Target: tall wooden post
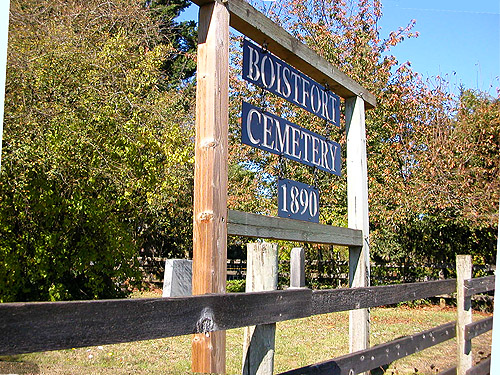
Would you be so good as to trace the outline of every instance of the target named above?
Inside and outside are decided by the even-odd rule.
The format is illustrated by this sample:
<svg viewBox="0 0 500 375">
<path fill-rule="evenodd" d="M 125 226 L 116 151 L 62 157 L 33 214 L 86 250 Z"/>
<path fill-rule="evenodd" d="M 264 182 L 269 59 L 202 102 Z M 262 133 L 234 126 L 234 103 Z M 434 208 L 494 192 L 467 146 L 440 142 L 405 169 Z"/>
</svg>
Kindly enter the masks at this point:
<svg viewBox="0 0 500 375">
<path fill-rule="evenodd" d="M 471 297 L 466 297 L 465 294 L 464 281 L 472 278 L 472 261 L 470 255 L 457 255 L 456 261 L 457 279 L 457 324 L 456 328 L 457 338 L 457 375 L 465 375 L 467 371 L 472 367 L 472 359 L 471 340 L 466 340 L 465 335 L 465 326 L 472 322 Z"/>
<path fill-rule="evenodd" d="M 491 363 L 490 368 L 493 369 L 500 368 L 500 303 L 497 303 L 496 308 L 494 305 L 493 324 L 492 340 L 491 353 Z M 500 274 L 498 273 L 500 270 L 500 209 L 499 211 L 497 234 L 496 266 L 496 270 L 494 300 L 500 301 Z"/>
<path fill-rule="evenodd" d="M 193 294 L 225 293 L 226 282 L 227 236 L 227 180 L 228 130 L 229 48 L 229 11 L 222 2 L 213 2 L 199 7 L 199 21 L 196 117 L 194 204 L 193 235 Z M 192 346 L 192 371 L 200 373 L 225 373 L 225 331 L 214 332 L 194 335 Z"/>
<path fill-rule="evenodd" d="M 347 143 L 347 178 L 348 200 L 348 228 L 363 230 L 363 247 L 350 247 L 349 252 L 349 281 L 350 287 L 364 287 L 369 286 L 370 275 L 369 270 L 370 265 L 369 246 L 368 192 L 367 160 L 366 147 L 365 114 L 364 100 L 360 97 L 346 98 L 346 121 Z M 360 309 L 350 311 L 350 320 L 349 331 L 351 352 L 362 350 L 369 347 L 369 309 Z"/>
</svg>

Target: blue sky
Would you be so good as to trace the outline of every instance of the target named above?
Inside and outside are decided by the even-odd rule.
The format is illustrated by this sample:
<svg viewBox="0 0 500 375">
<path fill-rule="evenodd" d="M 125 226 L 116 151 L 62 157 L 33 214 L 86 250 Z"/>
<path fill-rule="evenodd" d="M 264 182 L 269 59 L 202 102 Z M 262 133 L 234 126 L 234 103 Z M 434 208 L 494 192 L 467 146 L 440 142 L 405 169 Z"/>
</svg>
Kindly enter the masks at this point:
<svg viewBox="0 0 500 375">
<path fill-rule="evenodd" d="M 400 62 L 410 61 L 414 70 L 422 74 L 424 78 L 440 75 L 448 79 L 452 87 L 462 84 L 468 88 L 480 89 L 496 97 L 496 89 L 500 87 L 500 0 L 478 0 L 474 1 L 454 0 L 382 0 L 383 8 L 383 16 L 381 20 L 381 34 L 385 35 L 390 31 L 406 25 L 410 19 L 416 19 L 416 25 L 414 29 L 420 33 L 419 38 L 406 40 L 400 45 L 395 47 L 392 52 Z"/>
<path fill-rule="evenodd" d="M 417 38 L 407 39 L 391 50 L 391 54 L 395 55 L 399 62 L 410 61 L 414 70 L 426 78 L 438 76 L 446 78 L 450 83 L 450 89 L 457 93 L 458 86 L 463 85 L 467 88 L 479 89 L 496 97 L 500 82 L 500 0 L 494 0 L 393 0 L 382 0 L 383 8 L 383 16 L 380 21 L 381 37 L 386 37 L 390 31 L 406 26 L 412 19 L 416 20 L 415 30 L 421 35 Z M 197 19 L 197 6 L 193 5 L 180 17 L 184 19 Z"/>
</svg>

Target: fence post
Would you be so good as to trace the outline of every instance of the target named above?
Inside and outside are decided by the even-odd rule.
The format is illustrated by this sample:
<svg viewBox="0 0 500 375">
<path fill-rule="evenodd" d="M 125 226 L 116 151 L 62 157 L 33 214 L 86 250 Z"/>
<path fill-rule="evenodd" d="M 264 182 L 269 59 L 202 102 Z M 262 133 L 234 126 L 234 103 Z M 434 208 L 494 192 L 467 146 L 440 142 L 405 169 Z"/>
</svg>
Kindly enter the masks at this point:
<svg viewBox="0 0 500 375">
<path fill-rule="evenodd" d="M 363 230 L 363 247 L 349 247 L 349 287 L 369 287 L 370 273 L 368 200 L 368 185 L 367 164 L 364 101 L 361 97 L 353 97 L 346 100 L 347 161 L 348 228 Z M 369 322 L 370 318 L 368 309 L 350 310 L 349 336 L 351 352 L 367 349 L 369 345 Z"/>
<path fill-rule="evenodd" d="M 193 280 L 192 289 L 193 295 L 212 293 L 226 293 L 227 225 L 227 185 L 229 73 L 229 10 L 223 2 L 215 1 L 199 6 L 197 69 L 196 114 L 193 222 Z M 192 343 L 192 371 L 202 373 L 226 373 L 225 349 L 226 341 L 225 331 L 195 334 Z"/>
<path fill-rule="evenodd" d="M 290 261 L 290 288 L 301 288 L 305 287 L 305 255 L 304 248 L 293 248 L 291 252 Z"/>
<path fill-rule="evenodd" d="M 245 375 L 272 375 L 274 367 L 274 359 L 275 337 L 276 323 L 246 327 L 244 331 L 243 356 L 243 366 L 242 373 Z M 277 244 L 265 243 L 249 243 L 247 246 L 247 263 L 246 292 L 268 291 L 277 289 L 278 283 L 278 248 Z"/>
<path fill-rule="evenodd" d="M 457 277 L 457 330 L 457 375 L 465 375 L 468 369 L 472 368 L 472 361 L 471 340 L 465 340 L 465 326 L 472 322 L 471 297 L 466 297 L 465 294 L 464 281 L 472 278 L 472 261 L 470 255 L 457 255 L 456 261 Z"/>
</svg>

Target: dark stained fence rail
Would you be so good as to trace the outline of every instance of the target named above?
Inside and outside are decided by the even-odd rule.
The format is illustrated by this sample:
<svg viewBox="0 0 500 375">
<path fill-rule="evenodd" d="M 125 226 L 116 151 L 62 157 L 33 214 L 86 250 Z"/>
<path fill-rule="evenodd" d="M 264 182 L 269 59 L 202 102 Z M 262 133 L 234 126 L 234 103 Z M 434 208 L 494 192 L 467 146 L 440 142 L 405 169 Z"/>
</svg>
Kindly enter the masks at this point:
<svg viewBox="0 0 500 375">
<path fill-rule="evenodd" d="M 311 289 L 297 289 L 296 290 L 195 296 L 191 297 L 69 302 L 37 303 L 12 303 L 0 304 L 0 355 L 11 355 L 39 351 L 53 350 L 127 342 L 176 336 L 188 334 L 224 330 L 252 325 L 269 323 L 310 316 Z"/>
<path fill-rule="evenodd" d="M 455 367 L 448 369 L 439 373 L 438 375 L 456 375 L 456 371 L 457 371 L 456 367 Z"/>
<path fill-rule="evenodd" d="M 469 369 L 466 373 L 468 375 L 485 375 L 490 374 L 491 360 L 491 358 L 489 358 L 480 362 L 480 363 L 473 367 Z"/>
<path fill-rule="evenodd" d="M 441 294 L 453 292 L 456 288 L 456 279 L 449 279 L 422 283 L 412 283 L 360 288 L 321 290 L 314 290 L 312 296 L 313 300 L 312 309 L 313 314 L 319 314 L 380 306 L 398 303 L 404 301 L 409 301 L 426 298 Z"/>
<path fill-rule="evenodd" d="M 465 294 L 466 297 L 469 297 L 479 293 L 484 293 L 495 289 L 495 276 L 487 276 L 483 277 L 471 279 L 464 282 L 466 291 Z"/>
<path fill-rule="evenodd" d="M 69 302 L 41 303 L 10 303 L 0 304 L 0 355 L 15 354 L 58 349 L 136 341 L 228 329 L 300 318 L 318 314 L 350 310 L 362 307 L 374 307 L 407 300 L 424 298 L 432 295 L 431 290 L 436 294 L 453 291 L 455 280 L 443 280 L 432 282 L 361 288 L 314 291 L 307 289 L 292 289 L 281 291 L 194 296 L 190 297 Z M 356 302 L 360 299 L 367 299 L 362 302 Z"/>
<path fill-rule="evenodd" d="M 356 352 L 324 362 L 308 366 L 282 373 L 279 375 L 306 375 L 310 374 L 319 375 L 343 375 L 356 374 L 378 368 L 396 360 L 451 339 L 456 336 L 455 322 L 451 322 L 435 328 L 373 347 L 366 350 Z"/>
<path fill-rule="evenodd" d="M 489 331 L 492 330 L 493 324 L 493 317 L 489 317 L 479 321 L 468 324 L 465 328 L 465 340 L 469 340 Z"/>
</svg>

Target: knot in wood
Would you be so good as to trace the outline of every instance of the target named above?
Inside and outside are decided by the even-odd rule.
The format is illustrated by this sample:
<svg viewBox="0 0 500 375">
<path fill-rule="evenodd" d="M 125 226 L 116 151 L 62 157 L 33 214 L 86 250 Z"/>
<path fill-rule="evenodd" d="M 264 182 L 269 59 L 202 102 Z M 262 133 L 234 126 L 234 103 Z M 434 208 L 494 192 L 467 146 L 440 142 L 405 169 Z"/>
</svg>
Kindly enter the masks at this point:
<svg viewBox="0 0 500 375">
<path fill-rule="evenodd" d="M 207 138 L 206 140 L 205 138 L 201 144 L 201 146 L 204 148 L 215 148 L 217 145 L 218 144 L 216 140 L 212 138 Z"/>
<path fill-rule="evenodd" d="M 217 330 L 217 326 L 215 323 L 213 315 L 213 311 L 209 308 L 204 308 L 199 319 L 196 324 L 196 333 L 199 333 L 206 334 L 213 331 Z"/>
<path fill-rule="evenodd" d="M 206 211 L 201 213 L 200 212 L 199 218 L 201 222 L 208 222 L 212 220 L 213 220 L 214 215 L 212 211 Z"/>
</svg>

